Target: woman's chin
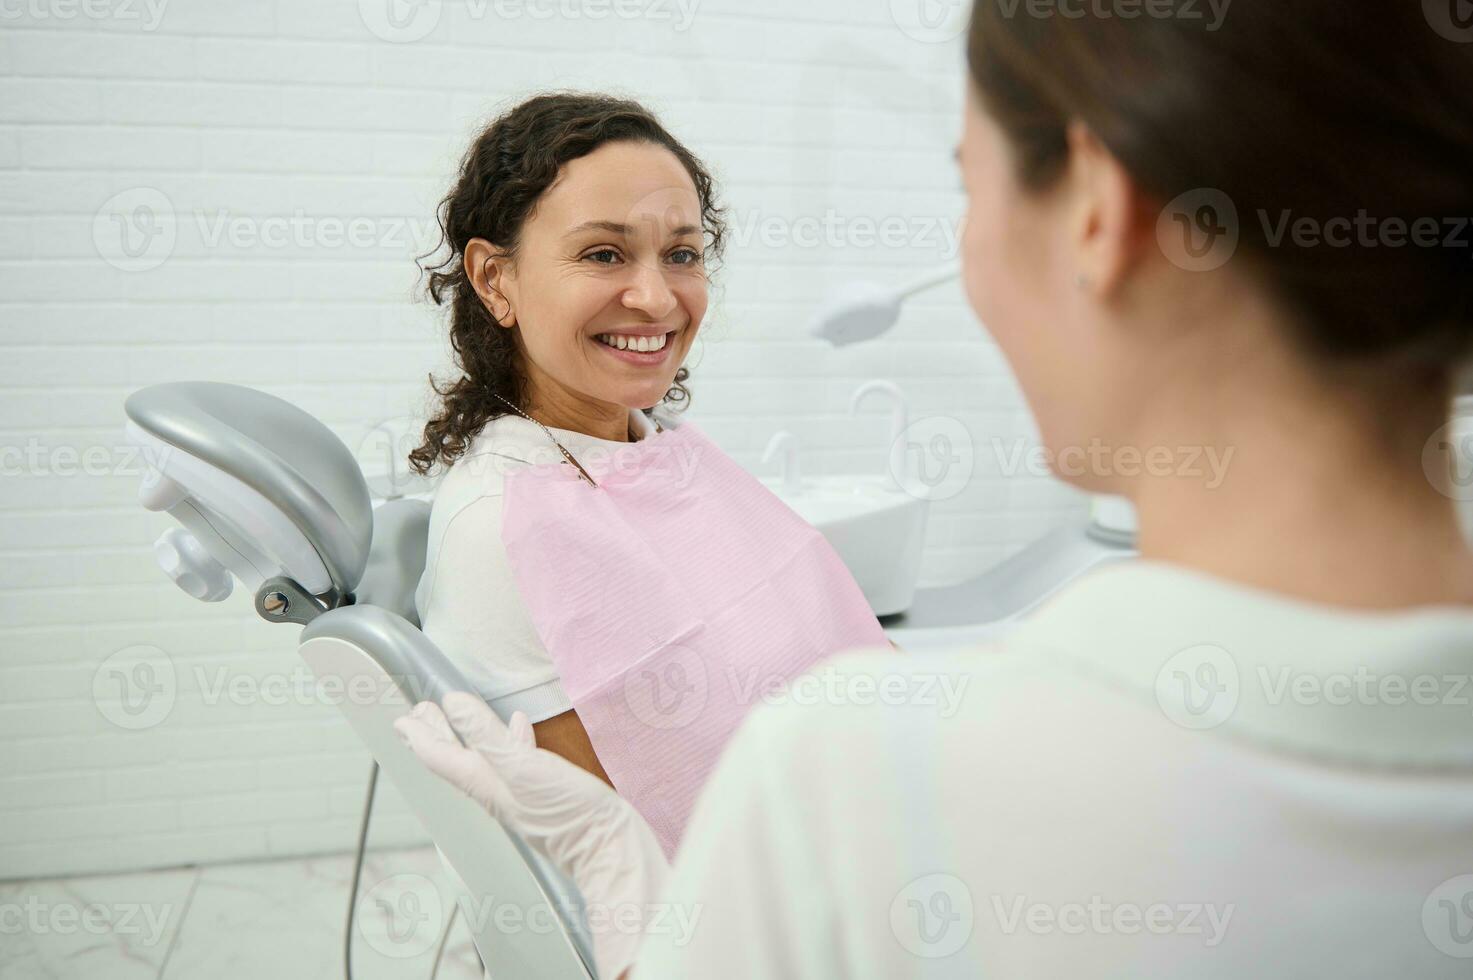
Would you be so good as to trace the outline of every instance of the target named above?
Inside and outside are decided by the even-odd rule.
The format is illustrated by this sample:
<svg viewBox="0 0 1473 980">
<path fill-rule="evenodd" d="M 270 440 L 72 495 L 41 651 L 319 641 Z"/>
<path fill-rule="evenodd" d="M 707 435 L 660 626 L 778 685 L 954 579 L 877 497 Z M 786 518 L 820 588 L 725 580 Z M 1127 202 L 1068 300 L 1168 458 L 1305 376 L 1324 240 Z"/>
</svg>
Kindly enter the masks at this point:
<svg viewBox="0 0 1473 980">
<path fill-rule="evenodd" d="M 673 378 L 660 381 L 644 380 L 637 384 L 613 384 L 605 387 L 603 393 L 599 395 L 600 400 L 623 406 L 632 410 L 643 410 L 653 407 L 661 402 L 673 384 Z"/>
</svg>

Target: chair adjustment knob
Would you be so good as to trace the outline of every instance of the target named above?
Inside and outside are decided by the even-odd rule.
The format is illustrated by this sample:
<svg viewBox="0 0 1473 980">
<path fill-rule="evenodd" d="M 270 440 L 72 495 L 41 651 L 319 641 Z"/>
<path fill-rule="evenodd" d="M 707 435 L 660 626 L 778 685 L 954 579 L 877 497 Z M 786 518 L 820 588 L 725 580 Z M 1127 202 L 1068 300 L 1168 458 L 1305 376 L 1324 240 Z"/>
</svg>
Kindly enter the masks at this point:
<svg viewBox="0 0 1473 980">
<path fill-rule="evenodd" d="M 185 592 L 196 599 L 209 602 L 222 601 L 232 593 L 233 579 L 228 569 L 212 556 L 196 538 L 182 527 L 174 526 L 164 531 L 154 545 L 155 556 L 161 569 Z"/>
</svg>

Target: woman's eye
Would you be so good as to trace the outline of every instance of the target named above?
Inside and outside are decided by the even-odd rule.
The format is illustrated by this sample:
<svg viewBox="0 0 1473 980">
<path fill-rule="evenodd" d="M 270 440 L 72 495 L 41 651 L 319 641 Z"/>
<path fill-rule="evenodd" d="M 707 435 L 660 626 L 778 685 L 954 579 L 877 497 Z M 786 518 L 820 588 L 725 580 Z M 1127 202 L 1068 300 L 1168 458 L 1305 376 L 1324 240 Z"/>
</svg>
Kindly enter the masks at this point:
<svg viewBox="0 0 1473 980">
<path fill-rule="evenodd" d="M 692 248 L 682 248 L 671 254 L 673 259 L 677 259 L 677 264 L 689 265 L 701 263 L 702 258 L 702 254 Z M 685 257 L 685 261 L 679 261 L 680 257 Z"/>
<path fill-rule="evenodd" d="M 600 264 L 610 264 L 618 258 L 618 253 L 614 249 L 605 248 L 586 254 L 585 259 L 591 259 Z"/>
</svg>

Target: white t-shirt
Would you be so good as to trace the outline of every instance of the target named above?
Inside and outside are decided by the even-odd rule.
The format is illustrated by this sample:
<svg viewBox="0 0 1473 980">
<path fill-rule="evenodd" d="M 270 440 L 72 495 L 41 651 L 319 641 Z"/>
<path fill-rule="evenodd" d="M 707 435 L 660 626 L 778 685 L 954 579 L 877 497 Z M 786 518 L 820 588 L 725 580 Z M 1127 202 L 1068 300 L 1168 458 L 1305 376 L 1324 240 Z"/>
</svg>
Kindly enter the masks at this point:
<svg viewBox="0 0 1473 980">
<path fill-rule="evenodd" d="M 501 538 L 502 492 L 505 476 L 527 465 L 565 462 L 546 430 L 519 415 L 504 415 L 488 423 L 464 455 L 451 466 L 436 490 L 429 526 L 427 564 L 415 596 L 423 631 L 503 718 L 519 709 L 536 723 L 572 709 L 555 667 L 535 630 L 517 588 Z M 628 447 L 629 443 L 605 440 L 568 430 L 550 428 L 553 437 L 584 465 Z M 640 439 L 654 430 L 654 425 L 642 411 L 630 411 L 630 433 Z M 662 416 L 659 424 L 668 429 L 674 424 Z"/>
<path fill-rule="evenodd" d="M 1448 608 L 1389 614 L 1358 613 L 1293 601 L 1161 564 L 1135 562 L 1099 569 L 1070 586 L 996 646 L 940 655 L 850 654 L 750 714 L 696 807 L 665 898 L 667 915 L 644 944 L 634 978 L 826 978 L 987 977 L 1030 978 L 1469 977 L 1473 964 L 1473 612 Z"/>
</svg>

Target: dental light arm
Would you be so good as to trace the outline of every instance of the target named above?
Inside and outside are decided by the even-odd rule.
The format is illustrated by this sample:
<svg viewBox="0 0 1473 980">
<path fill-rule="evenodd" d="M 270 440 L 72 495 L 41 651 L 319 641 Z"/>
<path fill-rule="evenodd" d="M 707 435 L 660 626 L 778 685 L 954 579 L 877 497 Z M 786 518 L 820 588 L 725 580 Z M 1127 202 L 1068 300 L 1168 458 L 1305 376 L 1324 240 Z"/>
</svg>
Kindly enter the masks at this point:
<svg viewBox="0 0 1473 980">
<path fill-rule="evenodd" d="M 842 287 L 820 312 L 811 329 L 812 336 L 827 340 L 835 347 L 842 347 L 876 338 L 891 330 L 898 321 L 904 300 L 919 293 L 954 280 L 960 275 L 960 263 L 953 262 L 922 275 L 899 287 L 881 287 L 865 282 L 852 282 Z"/>
</svg>

